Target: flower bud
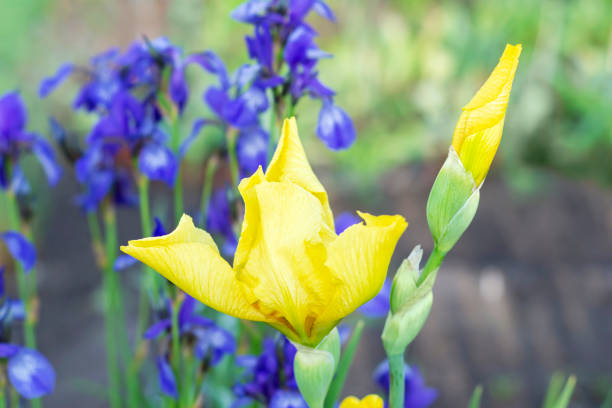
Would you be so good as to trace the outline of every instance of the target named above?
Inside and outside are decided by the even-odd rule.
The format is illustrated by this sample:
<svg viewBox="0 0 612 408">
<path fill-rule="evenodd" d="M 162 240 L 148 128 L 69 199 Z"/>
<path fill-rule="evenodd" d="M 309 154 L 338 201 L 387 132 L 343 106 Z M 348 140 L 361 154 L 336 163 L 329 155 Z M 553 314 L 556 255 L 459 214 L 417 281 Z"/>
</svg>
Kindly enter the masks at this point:
<svg viewBox="0 0 612 408">
<path fill-rule="evenodd" d="M 391 311 L 387 317 L 381 338 L 386 351 L 388 355 L 401 355 L 421 330 L 429 314 L 433 301 L 432 288 L 435 282 L 437 270 L 432 271 L 423 282 L 417 286 L 419 275 L 419 266 L 422 254 L 422 249 L 418 245 L 413 250 L 409 257 L 402 263 L 394 279 L 391 296 Z"/>
<path fill-rule="evenodd" d="M 297 348 L 297 352 L 294 361 L 294 374 L 296 382 L 301 393 L 310 408 L 322 408 L 324 403 L 327 392 L 335 372 L 336 362 L 332 353 L 326 351 L 295 344 Z"/>
<path fill-rule="evenodd" d="M 437 177 L 431 190 L 427 204 L 427 218 L 430 230 L 435 243 L 436 249 L 442 253 L 447 253 L 455 244 L 470 224 L 476 212 L 479 201 L 479 189 L 476 185 L 473 177 L 464 167 L 453 147 L 450 147 L 448 156 Z"/>
<path fill-rule="evenodd" d="M 334 373 L 339 362 L 341 350 L 341 341 L 339 333 L 337 327 L 334 328 L 321 342 L 316 348 L 317 350 L 326 351 L 330 353 L 334 359 Z"/>
</svg>

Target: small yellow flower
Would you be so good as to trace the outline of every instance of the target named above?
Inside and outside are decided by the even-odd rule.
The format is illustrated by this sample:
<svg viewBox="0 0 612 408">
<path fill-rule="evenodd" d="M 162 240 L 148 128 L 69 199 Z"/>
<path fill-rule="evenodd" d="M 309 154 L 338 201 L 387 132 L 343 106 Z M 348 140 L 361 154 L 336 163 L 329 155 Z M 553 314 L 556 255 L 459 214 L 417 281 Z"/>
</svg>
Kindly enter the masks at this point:
<svg viewBox="0 0 612 408">
<path fill-rule="evenodd" d="M 284 122 L 281 138 L 265 175 L 260 167 L 252 176 L 241 181 L 239 189 L 245 203 L 245 215 L 240 238 L 232 267 L 223 259 L 210 235 L 194 226 L 191 218 L 184 214 L 176 230 L 167 235 L 131 241 L 120 249 L 147 264 L 190 295 L 218 311 L 243 319 L 266 322 L 296 342 L 313 347 L 336 326 L 339 321 L 378 293 L 384 281 L 392 253 L 407 224 L 402 216 L 375 216 L 364 213 L 358 213 L 365 222 L 350 227 L 338 236 L 334 230 L 334 220 L 326 192 L 310 167 L 298 135 L 296 122 L 293 118 Z"/>
<path fill-rule="evenodd" d="M 379 395 L 371 394 L 360 400 L 354 396 L 350 396 L 344 399 L 339 406 L 339 408 L 383 408 L 384 404 L 382 399 Z"/>
<path fill-rule="evenodd" d="M 521 45 L 512 46 L 508 44 L 498 64 L 484 84 L 468 104 L 464 107 L 453 136 L 452 144 L 466 170 L 471 173 L 475 181 L 476 186 L 480 185 L 486 176 L 500 142 L 502 134 L 506 110 L 515 72 L 522 49 Z"/>
</svg>

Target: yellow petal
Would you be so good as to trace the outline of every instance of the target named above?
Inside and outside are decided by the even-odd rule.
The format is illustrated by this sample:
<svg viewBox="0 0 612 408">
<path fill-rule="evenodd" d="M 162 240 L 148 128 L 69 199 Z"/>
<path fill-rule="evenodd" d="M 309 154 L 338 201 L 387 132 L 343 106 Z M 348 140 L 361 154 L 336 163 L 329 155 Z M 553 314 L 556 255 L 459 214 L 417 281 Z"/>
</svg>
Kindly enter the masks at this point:
<svg viewBox="0 0 612 408">
<path fill-rule="evenodd" d="M 170 234 L 162 236 L 129 241 L 128 246 L 122 246 L 121 250 L 148 265 L 190 295 L 205 304 L 223 313 L 244 319 L 264 321 L 265 317 L 246 300 L 239 282 L 234 277 L 234 273 L 229 265 L 221 256 L 211 236 L 206 232 L 195 227 L 190 216 L 183 215 L 177 228 Z"/>
<path fill-rule="evenodd" d="M 317 197 L 324 209 L 325 213 L 325 221 L 333 230 L 333 216 L 330 208 L 326 191 L 314 173 L 308 161 L 298 134 L 297 124 L 294 117 L 284 120 L 280 139 L 274 155 L 266 172 L 265 176 L 267 181 L 287 181 L 298 185 Z"/>
<path fill-rule="evenodd" d="M 313 335 L 318 335 L 320 331 L 325 334 L 335 326 L 338 321 L 375 296 L 380 290 L 385 280 L 390 260 L 398 240 L 408 225 L 402 216 L 375 216 L 365 213 L 358 212 L 366 224 L 357 224 L 349 227 L 333 242 L 328 247 L 328 256 L 326 264 L 332 272 L 340 281 L 339 287 L 324 312 L 316 321 Z"/>
<path fill-rule="evenodd" d="M 515 46 L 508 44 L 499 62 L 485 83 L 468 104 L 464 108 L 456 127 L 453 137 L 452 145 L 459 156 L 464 166 L 473 176 L 477 186 L 483 181 L 493 160 L 501 139 L 505 115 L 509 97 L 522 48 L 520 44 Z"/>
<path fill-rule="evenodd" d="M 361 400 L 353 396 L 350 396 L 344 399 L 338 408 L 383 408 L 384 402 L 380 396 L 374 394 L 370 394 Z"/>
<path fill-rule="evenodd" d="M 343 400 L 339 406 L 339 408 L 360 408 L 361 402 L 357 397 L 353 396 L 349 396 Z"/>
<path fill-rule="evenodd" d="M 270 315 L 288 329 L 281 331 L 294 340 L 307 345 L 312 321 L 319 314 L 335 290 L 337 282 L 325 266 L 326 245 L 337 237 L 324 220 L 326 216 L 325 210 L 317 198 L 298 185 L 288 182 L 262 182 L 242 189 L 246 209 L 243 228 L 234 259 L 234 269 L 237 278 L 244 286 L 250 303 L 256 302 L 263 313 Z"/>
</svg>

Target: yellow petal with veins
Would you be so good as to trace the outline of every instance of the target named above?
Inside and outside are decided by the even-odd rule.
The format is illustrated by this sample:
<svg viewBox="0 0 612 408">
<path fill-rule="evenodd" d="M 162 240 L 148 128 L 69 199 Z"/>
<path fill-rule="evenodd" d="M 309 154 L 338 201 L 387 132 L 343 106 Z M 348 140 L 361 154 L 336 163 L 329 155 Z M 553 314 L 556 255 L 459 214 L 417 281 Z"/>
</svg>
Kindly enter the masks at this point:
<svg viewBox="0 0 612 408">
<path fill-rule="evenodd" d="M 340 281 L 338 289 L 323 313 L 317 320 L 315 324 L 315 337 L 318 330 L 326 331 L 330 325 L 332 329 L 338 321 L 372 298 L 380 291 L 385 280 L 389 264 L 397 242 L 407 227 L 407 223 L 402 216 L 375 216 L 365 213 L 357 212 L 366 223 L 349 226 L 327 249 L 327 258 L 326 265 Z"/>
<path fill-rule="evenodd" d="M 235 278 L 234 272 L 229 265 L 221 256 L 211 236 L 206 232 L 195 227 L 191 217 L 183 215 L 178 226 L 172 233 L 162 236 L 129 241 L 127 246 L 122 246 L 121 250 L 151 267 L 194 298 L 221 312 L 240 318 L 261 321 L 266 320 L 265 316 L 247 302 L 240 284 Z"/>
<path fill-rule="evenodd" d="M 505 115 L 509 97 L 522 48 L 520 44 L 515 46 L 508 44 L 499 62 L 487 80 L 468 104 L 464 106 L 462 114 L 457 124 L 453 137 L 452 144 L 466 170 L 472 174 L 477 186 L 481 184 L 486 176 L 501 140 Z"/>
</svg>

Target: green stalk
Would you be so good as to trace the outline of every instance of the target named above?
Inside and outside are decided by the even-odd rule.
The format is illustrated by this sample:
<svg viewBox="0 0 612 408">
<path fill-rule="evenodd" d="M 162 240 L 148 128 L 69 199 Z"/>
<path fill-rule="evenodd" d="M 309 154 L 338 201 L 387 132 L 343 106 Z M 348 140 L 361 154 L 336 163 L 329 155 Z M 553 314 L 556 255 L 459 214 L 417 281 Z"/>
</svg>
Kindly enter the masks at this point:
<svg viewBox="0 0 612 408">
<path fill-rule="evenodd" d="M 37 318 L 37 312 L 35 304 L 35 300 L 32 296 L 29 285 L 29 278 L 36 278 L 34 266 L 29 272 L 30 276 L 27 275 L 20 263 L 16 263 L 17 271 L 17 281 L 19 297 L 22 299 L 26 308 L 26 320 L 24 326 L 24 337 L 26 346 L 30 348 L 36 348 L 36 342 L 35 329 Z M 18 232 L 22 231 L 18 204 L 17 199 L 13 191 L 7 189 L 6 194 L 9 210 L 9 214 L 10 228 Z"/>
<path fill-rule="evenodd" d="M 174 193 L 174 199 L 175 221 L 178 223 L 184 211 L 182 178 L 181 163 L 179 162 L 173 193 Z M 175 112 L 170 119 L 171 137 L 171 146 L 174 153 L 178 156 L 180 145 L 180 123 L 178 119 L 178 116 Z"/>
<path fill-rule="evenodd" d="M 102 275 L 103 279 L 105 327 L 107 366 L 107 372 L 109 385 L 108 394 L 109 406 L 112 408 L 121 408 L 120 380 L 118 360 L 118 354 L 113 317 L 114 312 L 111 279 L 111 274 L 113 274 L 112 265 L 109 269 L 110 260 L 102 243 L 101 236 L 95 212 L 94 213 L 88 213 L 88 222 L 94 250 L 99 261 L 103 261 L 102 267 L 103 267 Z M 99 258 L 99 253 L 103 254 L 103 258 Z"/>
<path fill-rule="evenodd" d="M 110 296 L 112 297 L 111 306 L 113 311 L 111 319 L 115 333 L 118 337 L 117 339 L 121 345 L 121 352 L 126 370 L 125 377 L 128 394 L 127 406 L 136 408 L 139 407 L 139 388 L 137 374 L 129 369 L 132 358 L 130 345 L 127 334 L 121 283 L 119 279 L 119 275 L 113 270 L 113 261 L 117 258 L 118 252 L 117 224 L 116 220 L 115 207 L 108 203 L 104 208 L 103 216 L 105 229 L 105 245 L 106 257 L 105 272 L 108 276 L 110 291 Z"/>
<path fill-rule="evenodd" d="M 237 191 L 239 180 L 239 171 L 237 157 L 236 152 L 236 148 L 237 130 L 228 125 L 226 131 L 226 135 L 228 146 L 228 151 L 230 171 L 232 182 Z"/>
<path fill-rule="evenodd" d="M 269 121 L 268 130 L 269 134 L 268 141 L 268 162 L 272 159 L 274 152 L 277 140 L 276 125 L 277 118 L 276 117 L 276 102 L 273 88 L 270 92 L 272 96 L 270 101 L 269 116 Z"/>
<path fill-rule="evenodd" d="M 0 379 L 0 408 L 6 408 L 7 404 L 6 403 L 6 377 L 5 379 L 2 375 L 3 378 Z"/>
<path fill-rule="evenodd" d="M 439 251 L 435 246 L 428 259 L 426 264 L 422 271 L 420 276 L 417 282 L 417 286 L 420 286 L 427 278 L 432 272 L 439 268 L 446 255 L 446 253 Z"/>
<path fill-rule="evenodd" d="M 339 362 L 335 377 L 332 381 L 325 400 L 324 408 L 333 408 L 341 393 L 347 376 L 351 366 L 357 346 L 359 343 L 364 327 L 364 320 L 359 320 L 355 327 L 354 332 L 346 346 Z"/>
<path fill-rule="evenodd" d="M 182 387 L 180 373 L 181 375 L 180 342 L 179 331 L 178 316 L 183 298 L 177 295 L 176 299 L 173 306 L 171 320 L 172 320 L 171 333 L 171 345 L 172 365 L 175 376 L 178 389 L 179 399 L 179 405 L 182 400 L 182 394 L 187 391 Z"/>
<path fill-rule="evenodd" d="M 402 408 L 404 405 L 405 381 L 404 357 L 403 353 L 396 355 L 388 355 L 390 378 L 389 407 L 392 408 Z"/>
<path fill-rule="evenodd" d="M 20 397 L 16 390 L 13 388 L 11 388 L 9 393 L 10 395 L 11 407 L 19 407 L 20 405 Z"/>
<path fill-rule="evenodd" d="M 216 170 L 218 163 L 217 156 L 212 156 L 208 161 L 206 168 L 205 178 L 202 193 L 200 205 L 200 210 L 202 226 L 204 228 L 206 224 L 208 205 L 211 197 L 213 181 Z"/>
</svg>

